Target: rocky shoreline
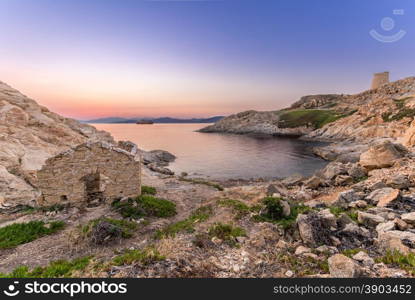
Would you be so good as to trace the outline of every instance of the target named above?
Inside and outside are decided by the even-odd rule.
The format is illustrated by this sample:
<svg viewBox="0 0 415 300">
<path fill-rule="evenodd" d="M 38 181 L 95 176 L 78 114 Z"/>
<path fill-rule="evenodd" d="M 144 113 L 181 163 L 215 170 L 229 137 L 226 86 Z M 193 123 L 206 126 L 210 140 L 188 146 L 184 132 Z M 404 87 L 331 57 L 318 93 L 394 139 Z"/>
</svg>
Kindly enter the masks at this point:
<svg viewBox="0 0 415 300">
<path fill-rule="evenodd" d="M 64 224 L 62 229 L 10 248 L 0 248 L 0 276 L 5 277 L 27 276 L 36 271 L 38 276 L 47 276 L 55 266 L 64 261 L 68 271 L 58 276 L 83 277 L 293 277 L 415 277 L 415 164 L 413 108 L 415 89 L 415 78 L 409 78 L 356 95 L 342 95 L 323 97 L 318 101 L 312 97 L 304 99 L 293 110 L 313 110 L 305 138 L 323 138 L 338 141 L 314 150 L 316 154 L 331 162 L 327 166 L 310 177 L 292 176 L 279 180 L 233 181 L 223 184 L 206 180 L 194 180 L 161 172 L 154 167 L 164 168 L 173 157 L 162 151 L 144 153 L 143 194 L 162 199 L 170 213 L 146 213 L 136 200 L 122 199 L 110 205 L 105 204 L 81 209 L 74 207 L 31 209 L 22 206 L 19 210 L 0 213 L 0 230 L 17 223 L 40 222 L 47 224 Z M 243 130 L 257 128 L 256 113 L 249 113 Z M 336 112 L 325 115 L 323 119 L 315 118 L 315 110 L 322 111 L 336 107 Z M 286 116 L 284 126 L 295 120 Z M 265 118 L 280 122 L 268 113 Z M 7 117 L 8 122 L 15 122 L 16 118 Z"/>
</svg>

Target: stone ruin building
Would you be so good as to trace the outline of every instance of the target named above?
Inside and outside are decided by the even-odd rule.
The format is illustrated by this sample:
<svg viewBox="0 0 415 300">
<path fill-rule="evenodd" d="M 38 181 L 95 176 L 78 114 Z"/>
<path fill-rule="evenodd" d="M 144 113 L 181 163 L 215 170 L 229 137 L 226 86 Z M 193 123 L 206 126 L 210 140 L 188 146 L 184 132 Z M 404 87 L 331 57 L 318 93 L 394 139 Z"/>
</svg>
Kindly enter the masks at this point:
<svg viewBox="0 0 415 300">
<path fill-rule="evenodd" d="M 389 72 L 383 72 L 381 73 L 375 73 L 373 76 L 372 82 L 371 89 L 375 89 L 385 84 L 389 83 Z"/>
<path fill-rule="evenodd" d="M 116 146 L 102 142 L 87 142 L 48 159 L 42 169 L 37 172 L 37 186 L 41 190 L 42 194 L 38 202 L 39 205 L 46 206 L 57 204 L 70 204 L 76 206 L 92 206 L 100 203 L 112 201 L 113 199 L 121 197 L 133 197 L 141 194 L 141 162 L 135 144 L 128 142 L 121 142 Z"/>
</svg>

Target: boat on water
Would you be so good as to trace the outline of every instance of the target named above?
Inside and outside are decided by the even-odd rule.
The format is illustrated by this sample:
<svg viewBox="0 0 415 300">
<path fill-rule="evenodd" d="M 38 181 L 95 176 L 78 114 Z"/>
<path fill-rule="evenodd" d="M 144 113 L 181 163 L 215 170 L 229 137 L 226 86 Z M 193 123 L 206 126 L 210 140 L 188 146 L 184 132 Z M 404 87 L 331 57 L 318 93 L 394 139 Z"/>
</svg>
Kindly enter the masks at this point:
<svg viewBox="0 0 415 300">
<path fill-rule="evenodd" d="M 154 122 L 150 120 L 139 120 L 135 123 L 138 124 L 143 125 L 150 124 L 154 124 Z"/>
</svg>

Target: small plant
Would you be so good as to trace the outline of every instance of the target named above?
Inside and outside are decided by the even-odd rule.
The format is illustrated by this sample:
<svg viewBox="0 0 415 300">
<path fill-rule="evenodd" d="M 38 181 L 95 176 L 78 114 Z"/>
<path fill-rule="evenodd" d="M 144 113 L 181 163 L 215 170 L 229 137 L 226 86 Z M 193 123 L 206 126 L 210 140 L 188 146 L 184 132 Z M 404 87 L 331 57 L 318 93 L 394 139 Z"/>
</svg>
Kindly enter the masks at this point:
<svg viewBox="0 0 415 300">
<path fill-rule="evenodd" d="M 163 199 L 155 197 L 151 195 L 146 195 L 144 194 L 134 199 L 130 198 L 125 201 L 117 200 L 112 203 L 112 205 L 123 217 L 127 218 L 127 217 L 136 219 L 147 216 L 162 217 L 170 217 L 176 215 L 176 206 L 173 202 Z"/>
<path fill-rule="evenodd" d="M 212 207 L 208 206 L 202 206 L 194 212 L 187 218 L 183 220 L 169 225 L 163 229 L 158 230 L 155 235 L 155 239 L 160 239 L 168 237 L 174 237 L 177 233 L 182 232 L 186 232 L 190 233 L 194 232 L 194 226 L 198 223 L 206 221 L 213 213 Z"/>
<path fill-rule="evenodd" d="M 285 230 L 291 227 L 296 223 L 296 219 L 299 214 L 306 213 L 312 210 L 310 207 L 302 205 L 290 205 L 290 215 L 285 217 L 282 213 L 282 207 L 280 203 L 283 199 L 275 197 L 267 197 L 262 200 L 263 207 L 260 212 L 260 214 L 254 216 L 253 219 L 259 222 L 269 222 L 281 225 Z"/>
<path fill-rule="evenodd" d="M 332 206 L 330 207 L 329 208 L 330 212 L 333 214 L 337 217 L 338 217 L 343 213 L 344 213 L 348 216 L 354 221 L 357 222 L 358 216 L 357 210 L 355 209 L 347 209 L 340 207 L 336 206 Z"/>
<path fill-rule="evenodd" d="M 404 254 L 396 250 L 392 251 L 387 251 L 385 255 L 376 259 L 376 262 L 383 262 L 383 263 L 397 266 L 405 270 L 411 274 L 411 275 L 415 275 L 415 255 L 414 253 Z"/>
<path fill-rule="evenodd" d="M 368 179 L 368 176 L 360 176 L 362 177 L 358 177 L 354 179 L 354 183 L 356 183 L 364 181 Z"/>
<path fill-rule="evenodd" d="M 52 262 L 46 267 L 37 267 L 31 270 L 26 266 L 21 266 L 17 268 L 9 274 L 0 274 L 0 278 L 52 278 L 67 277 L 71 277 L 74 271 L 80 271 L 85 269 L 88 265 L 91 257 L 81 257 L 83 258 L 78 258 L 71 261 L 64 260 L 60 260 Z"/>
<path fill-rule="evenodd" d="M 229 245 L 229 246 L 234 247 L 238 245 L 236 238 L 238 237 L 242 237 L 246 236 L 246 233 L 244 229 L 239 227 L 235 227 L 229 224 L 216 223 L 208 229 L 208 234 L 210 238 L 216 237 L 222 240 Z"/>
<path fill-rule="evenodd" d="M 142 194 L 153 195 L 154 195 L 158 192 L 157 191 L 155 187 L 147 186 L 143 185 L 141 188 L 141 190 Z"/>
<path fill-rule="evenodd" d="M 46 235 L 52 234 L 56 232 L 64 227 L 64 221 L 54 221 L 49 223 L 45 223 L 42 221 L 31 221 L 27 223 L 18 223 L 10 225 L 0 228 L 0 249 L 11 248 L 15 247 L 21 244 L 27 243 Z"/>
<path fill-rule="evenodd" d="M 122 254 L 118 256 L 116 256 L 113 260 L 113 264 L 118 266 L 125 265 L 130 265 L 137 262 L 142 264 L 145 265 L 155 261 L 160 261 L 165 259 L 165 257 L 161 255 L 158 251 L 153 248 L 147 248 L 143 250 L 127 250 Z"/>
<path fill-rule="evenodd" d="M 364 249 L 360 248 L 356 248 L 354 249 L 347 249 L 342 251 L 342 254 L 346 256 L 351 258 L 351 257 L 360 252 L 362 251 L 364 252 L 368 252 Z"/>
<path fill-rule="evenodd" d="M 232 208 L 232 210 L 236 212 L 236 219 L 239 219 L 244 216 L 250 213 L 253 209 L 244 203 L 238 200 L 230 199 L 222 199 L 218 201 L 218 205 Z"/>
</svg>

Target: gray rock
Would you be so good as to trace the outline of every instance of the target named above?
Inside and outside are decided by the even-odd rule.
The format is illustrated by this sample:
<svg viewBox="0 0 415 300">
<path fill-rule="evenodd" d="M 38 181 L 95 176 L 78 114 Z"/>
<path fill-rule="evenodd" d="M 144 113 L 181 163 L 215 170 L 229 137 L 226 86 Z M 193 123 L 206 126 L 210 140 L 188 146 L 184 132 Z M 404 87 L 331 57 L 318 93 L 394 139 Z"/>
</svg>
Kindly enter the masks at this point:
<svg viewBox="0 0 415 300">
<path fill-rule="evenodd" d="M 406 189 L 410 186 L 410 182 L 407 176 L 400 174 L 399 174 L 392 176 L 393 177 L 387 179 L 386 184 L 387 185 L 393 188 L 400 189 Z"/>
<path fill-rule="evenodd" d="M 143 163 L 146 165 L 153 163 L 154 163 L 159 166 L 166 166 L 171 162 L 173 162 L 176 158 L 174 155 L 167 151 L 163 150 L 159 150 L 145 151 L 139 150 L 143 159 Z"/>
<path fill-rule="evenodd" d="M 357 263 L 353 260 L 344 255 L 340 254 L 336 254 L 332 256 L 328 259 L 328 261 L 329 269 L 331 277 L 338 278 L 354 278 L 359 277 L 359 276 L 361 272 L 360 268 Z"/>
<path fill-rule="evenodd" d="M 376 227 L 376 230 L 378 234 L 382 233 L 383 232 L 394 230 L 396 225 L 394 221 L 389 221 L 387 222 L 378 224 Z"/>
<path fill-rule="evenodd" d="M 267 188 L 267 196 L 271 196 L 277 193 L 284 197 L 288 195 L 288 191 L 286 187 L 280 182 L 276 182 L 272 184 L 270 184 Z"/>
<path fill-rule="evenodd" d="M 408 237 L 404 234 L 404 235 L 397 234 L 396 231 L 387 231 L 385 232 L 381 232 L 378 236 L 376 243 L 379 250 L 379 251 L 383 252 L 390 251 L 398 251 L 404 254 L 408 254 L 410 252 L 409 247 L 403 244 L 402 241 L 404 237 Z"/>
<path fill-rule="evenodd" d="M 340 175 L 344 175 L 347 174 L 347 170 L 344 164 L 337 162 L 332 162 L 326 166 L 321 172 L 322 177 L 328 180 L 333 180 L 336 176 Z"/>
<path fill-rule="evenodd" d="M 311 253 L 311 249 L 303 246 L 301 245 L 297 247 L 295 251 L 295 255 L 302 255 L 306 253 Z"/>
<path fill-rule="evenodd" d="M 375 227 L 379 224 L 385 222 L 385 219 L 382 217 L 381 216 L 359 211 L 358 214 L 358 222 L 368 227 Z"/>
<path fill-rule="evenodd" d="M 374 259 L 369 256 L 366 252 L 362 251 L 360 251 L 352 257 L 355 260 L 360 262 L 365 266 L 372 267 L 375 263 Z"/>
<path fill-rule="evenodd" d="M 347 171 L 348 175 L 355 179 L 360 179 L 366 176 L 367 176 L 367 174 L 366 170 L 357 164 L 354 164 L 348 168 Z"/>
<path fill-rule="evenodd" d="M 360 196 L 352 189 L 339 193 L 338 197 L 334 203 L 332 204 L 335 206 L 346 208 L 348 207 L 349 203 L 360 200 Z"/>
<path fill-rule="evenodd" d="M 304 176 L 303 176 L 300 174 L 294 174 L 282 180 L 282 184 L 289 187 L 291 186 L 300 185 L 302 184 L 304 180 Z"/>
<path fill-rule="evenodd" d="M 324 185 L 324 183 L 323 179 L 315 175 L 305 181 L 304 184 L 307 188 L 313 189 L 317 189 L 319 187 Z"/>
<path fill-rule="evenodd" d="M 415 224 L 415 212 L 409 212 L 411 213 L 406 213 L 401 215 L 401 219 L 405 222 L 409 224 Z"/>
<path fill-rule="evenodd" d="M 352 177 L 347 175 L 338 175 L 335 179 L 334 183 L 335 183 L 336 186 L 344 186 L 352 184 L 354 181 Z"/>
<path fill-rule="evenodd" d="M 167 168 L 159 166 L 155 163 L 151 163 L 146 166 L 152 171 L 166 175 L 174 175 L 174 172 Z"/>
<path fill-rule="evenodd" d="M 388 205 L 389 203 L 398 199 L 399 197 L 399 190 L 388 187 L 384 187 L 386 188 L 377 189 L 370 193 L 366 198 L 371 204 L 376 205 L 380 207 L 384 207 Z"/>
</svg>

